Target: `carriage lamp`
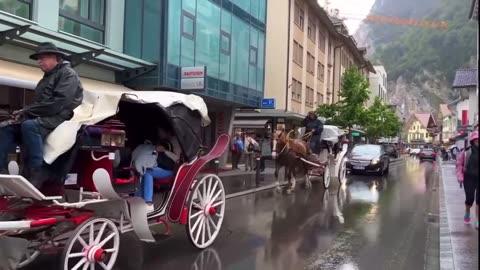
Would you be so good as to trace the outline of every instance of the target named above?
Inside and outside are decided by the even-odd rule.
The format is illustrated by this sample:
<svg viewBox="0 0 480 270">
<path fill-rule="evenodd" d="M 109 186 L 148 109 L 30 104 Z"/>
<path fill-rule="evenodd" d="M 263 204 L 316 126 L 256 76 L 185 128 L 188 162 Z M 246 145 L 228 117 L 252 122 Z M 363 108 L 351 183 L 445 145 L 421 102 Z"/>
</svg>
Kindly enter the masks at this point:
<svg viewBox="0 0 480 270">
<path fill-rule="evenodd" d="M 116 147 L 124 147 L 125 145 L 125 140 L 126 134 L 125 136 L 125 131 L 121 130 L 113 130 L 109 129 L 111 130 L 103 130 L 101 140 L 101 145 L 103 146 Z"/>
</svg>

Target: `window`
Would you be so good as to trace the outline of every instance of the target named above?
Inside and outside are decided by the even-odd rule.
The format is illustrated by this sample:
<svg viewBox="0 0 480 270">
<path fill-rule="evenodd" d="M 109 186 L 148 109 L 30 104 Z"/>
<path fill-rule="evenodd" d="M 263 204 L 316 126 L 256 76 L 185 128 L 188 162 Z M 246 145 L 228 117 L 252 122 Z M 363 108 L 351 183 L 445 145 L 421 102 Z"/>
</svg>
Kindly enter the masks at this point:
<svg viewBox="0 0 480 270">
<path fill-rule="evenodd" d="M 379 95 L 378 93 L 379 97 L 382 97 L 381 87 L 382 86 L 378 85 Z"/>
<path fill-rule="evenodd" d="M 307 20 L 309 21 L 308 25 L 307 34 L 311 41 L 314 43 L 316 42 L 316 26 L 312 20 L 311 19 Z"/>
<path fill-rule="evenodd" d="M 258 53 L 257 53 L 258 51 L 256 47 L 252 46 L 250 46 L 249 55 L 249 61 L 250 65 L 256 66 L 257 64 L 257 57 Z"/>
<path fill-rule="evenodd" d="M 297 101 L 301 102 L 302 94 L 302 83 L 294 79 L 292 79 L 292 99 Z"/>
<path fill-rule="evenodd" d="M 315 70 L 315 60 L 314 56 L 307 52 L 307 72 L 311 74 L 314 74 Z"/>
<path fill-rule="evenodd" d="M 321 80 L 319 81 L 324 81 L 325 72 L 324 68 L 325 69 L 324 65 L 319 62 L 317 64 L 317 79 Z"/>
<path fill-rule="evenodd" d="M 318 43 L 319 49 L 323 52 L 325 52 L 326 42 L 326 38 L 325 34 L 321 31 L 319 31 L 319 39 Z"/>
<path fill-rule="evenodd" d="M 223 31 L 221 31 L 221 53 L 222 53 L 226 55 L 230 55 L 231 51 L 231 36 L 230 34 Z"/>
<path fill-rule="evenodd" d="M 317 92 L 317 105 L 319 105 L 323 104 L 323 96 L 324 98 L 323 94 L 322 94 L 319 92 Z"/>
<path fill-rule="evenodd" d="M 26 19 L 31 19 L 32 0 L 0 0 L 0 10 Z"/>
<path fill-rule="evenodd" d="M 99 43 L 104 43 L 105 21 L 105 0 L 60 0 L 59 30 Z"/>
<path fill-rule="evenodd" d="M 195 38 L 195 16 L 185 11 L 183 11 L 182 14 L 182 36 L 183 36 L 192 40 L 196 39 Z"/>
<path fill-rule="evenodd" d="M 305 104 L 310 107 L 313 107 L 314 99 L 314 90 L 311 88 L 307 86 L 306 89 L 306 99 Z"/>
<path fill-rule="evenodd" d="M 295 2 L 294 19 L 295 24 L 302 30 L 304 29 L 304 11 L 297 2 Z"/>
<path fill-rule="evenodd" d="M 298 64 L 298 65 L 303 66 L 303 48 L 298 42 L 294 41 L 293 56 L 293 61 Z"/>
</svg>

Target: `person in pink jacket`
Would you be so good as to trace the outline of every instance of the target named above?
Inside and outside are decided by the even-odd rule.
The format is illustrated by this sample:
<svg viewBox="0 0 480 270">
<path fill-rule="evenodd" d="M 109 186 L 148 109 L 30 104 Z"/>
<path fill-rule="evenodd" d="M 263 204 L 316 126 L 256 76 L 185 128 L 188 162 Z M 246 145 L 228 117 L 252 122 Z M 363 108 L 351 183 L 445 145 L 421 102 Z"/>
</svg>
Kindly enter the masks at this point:
<svg viewBox="0 0 480 270">
<path fill-rule="evenodd" d="M 466 198 L 465 203 L 465 207 L 466 207 L 464 219 L 465 223 L 469 223 L 471 219 L 470 216 L 470 210 L 475 200 L 476 203 L 476 217 L 475 228 L 478 229 L 479 225 L 479 203 L 480 199 L 479 192 L 479 176 L 480 178 L 479 169 L 479 135 L 477 130 L 472 133 L 469 139 L 470 146 L 466 148 L 457 156 L 456 169 L 457 179 L 459 183 L 463 184 Z"/>
</svg>

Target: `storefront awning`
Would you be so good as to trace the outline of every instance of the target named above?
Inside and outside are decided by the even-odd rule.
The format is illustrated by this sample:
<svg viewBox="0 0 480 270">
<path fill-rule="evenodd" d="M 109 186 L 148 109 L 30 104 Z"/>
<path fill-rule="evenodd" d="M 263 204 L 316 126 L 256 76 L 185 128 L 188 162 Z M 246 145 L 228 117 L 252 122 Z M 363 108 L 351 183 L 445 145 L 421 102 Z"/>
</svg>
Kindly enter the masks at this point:
<svg viewBox="0 0 480 270">
<path fill-rule="evenodd" d="M 7 61 L 0 60 L 0 85 L 28 89 L 34 89 L 39 81 L 43 76 L 43 72 L 38 68 L 26 65 L 19 64 Z M 92 91 L 96 92 L 101 91 L 133 91 L 133 90 L 122 85 L 104 82 L 85 78 L 81 78 L 83 88 L 87 91 Z"/>
<path fill-rule="evenodd" d="M 266 119 L 261 119 L 257 120 L 234 120 L 233 125 L 234 128 L 265 128 L 265 126 L 268 120 Z"/>
</svg>

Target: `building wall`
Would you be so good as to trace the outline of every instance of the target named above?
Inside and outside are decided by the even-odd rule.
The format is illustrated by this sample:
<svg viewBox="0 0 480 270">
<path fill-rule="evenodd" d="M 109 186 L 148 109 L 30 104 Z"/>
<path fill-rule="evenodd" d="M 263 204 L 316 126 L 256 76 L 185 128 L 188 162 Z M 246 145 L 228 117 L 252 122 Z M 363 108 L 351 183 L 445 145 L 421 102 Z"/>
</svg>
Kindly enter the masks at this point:
<svg viewBox="0 0 480 270">
<path fill-rule="evenodd" d="M 408 130 L 407 135 L 407 140 L 409 144 L 413 141 L 418 140 L 424 140 L 426 144 L 427 143 L 431 143 L 433 139 L 428 133 L 425 127 L 423 127 L 421 123 L 417 120 L 414 120 L 411 124 Z"/>
<path fill-rule="evenodd" d="M 383 102 L 387 102 L 387 74 L 384 67 L 382 66 L 374 66 L 374 68 L 376 72 L 376 74 L 371 73 L 369 77 L 370 87 L 370 95 L 369 99 L 367 103 L 367 106 L 371 106 L 377 96 L 381 98 Z"/>
<path fill-rule="evenodd" d="M 288 60 L 288 56 L 291 55 L 291 43 L 289 47 L 288 30 L 292 28 L 293 21 L 287 19 L 289 15 L 289 0 L 278 0 L 274 1 L 269 1 L 267 8 L 267 26 L 266 51 L 265 74 L 265 98 L 275 98 L 276 102 L 276 109 L 287 109 L 286 104 L 288 91 L 289 79 L 287 82 L 287 66 L 292 64 Z"/>
<path fill-rule="evenodd" d="M 478 86 L 475 88 L 473 88 L 469 90 L 468 109 L 468 119 L 469 125 L 475 125 L 476 119 L 478 115 L 478 110 L 479 106 L 478 99 Z"/>
<path fill-rule="evenodd" d="M 264 83 L 266 0 L 240 1 L 223 1 L 203 0 L 173 0 L 167 1 L 145 0 L 126 0 L 127 5 L 125 49 L 127 53 L 150 61 L 159 63 L 157 70 L 145 75 L 134 81 L 132 85 L 156 89 L 166 88 L 180 90 L 180 67 L 207 66 L 207 86 L 205 91 L 197 94 L 204 96 L 228 102 L 233 107 L 244 107 L 248 106 L 258 108 L 263 97 Z"/>
<path fill-rule="evenodd" d="M 329 60 L 329 39 L 332 34 L 320 20 L 314 9 L 305 1 L 296 1 L 280 0 L 278 1 L 270 1 L 268 6 L 267 27 L 268 33 L 267 37 L 265 97 L 276 99 L 276 108 L 302 114 L 315 109 L 320 104 L 331 102 L 331 98 L 327 95 L 327 89 L 331 89 L 332 77 L 332 68 L 328 66 Z M 303 9 L 303 29 L 294 16 Z M 290 11 L 290 21 L 286 20 Z M 288 32 L 290 28 L 290 41 Z M 321 33 L 324 38 L 319 38 Z M 309 32 L 313 34 L 309 37 Z"/>
<path fill-rule="evenodd" d="M 455 121 L 456 123 L 456 119 L 452 114 L 451 116 L 443 117 L 442 120 L 442 140 L 445 141 L 451 138 L 455 137 L 456 132 Z"/>
</svg>

